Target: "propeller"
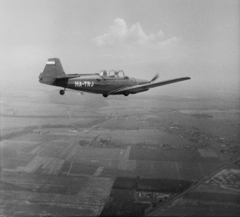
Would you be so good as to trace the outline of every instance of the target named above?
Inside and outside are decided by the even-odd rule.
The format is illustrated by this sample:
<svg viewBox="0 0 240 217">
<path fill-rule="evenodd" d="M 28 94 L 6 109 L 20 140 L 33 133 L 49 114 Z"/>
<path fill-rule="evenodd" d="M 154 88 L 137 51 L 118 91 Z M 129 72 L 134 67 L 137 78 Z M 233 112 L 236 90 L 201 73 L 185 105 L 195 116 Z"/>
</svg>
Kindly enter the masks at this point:
<svg viewBox="0 0 240 217">
<path fill-rule="evenodd" d="M 159 74 L 156 74 L 150 81 L 150 83 L 156 80 L 159 76 Z"/>
</svg>

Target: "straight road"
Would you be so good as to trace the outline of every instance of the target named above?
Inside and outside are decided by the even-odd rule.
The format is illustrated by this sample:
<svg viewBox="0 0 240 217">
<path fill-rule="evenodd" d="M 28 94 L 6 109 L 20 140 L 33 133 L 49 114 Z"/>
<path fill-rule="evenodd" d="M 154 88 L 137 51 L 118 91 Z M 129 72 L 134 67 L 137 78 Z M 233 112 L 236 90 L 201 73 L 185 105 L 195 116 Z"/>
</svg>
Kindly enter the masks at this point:
<svg viewBox="0 0 240 217">
<path fill-rule="evenodd" d="M 229 162 L 223 165 L 219 168 L 213 172 L 206 176 L 197 183 L 193 185 L 188 189 L 182 193 L 171 199 L 162 205 L 159 205 L 154 211 L 147 213 L 146 212 L 146 216 L 158 216 L 164 212 L 166 208 L 170 207 L 176 200 L 182 197 L 187 193 L 194 189 L 209 179 L 216 174 L 230 165 L 238 161 L 240 161 L 240 156 L 237 157 L 233 159 Z"/>
</svg>

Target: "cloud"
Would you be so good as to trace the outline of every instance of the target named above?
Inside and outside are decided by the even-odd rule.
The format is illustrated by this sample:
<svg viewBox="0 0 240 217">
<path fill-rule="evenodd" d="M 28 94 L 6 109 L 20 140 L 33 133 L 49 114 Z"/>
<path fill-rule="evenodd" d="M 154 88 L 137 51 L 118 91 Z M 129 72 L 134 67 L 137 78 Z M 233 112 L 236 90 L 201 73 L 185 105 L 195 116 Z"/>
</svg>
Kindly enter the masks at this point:
<svg viewBox="0 0 240 217">
<path fill-rule="evenodd" d="M 157 33 L 153 34 L 146 34 L 143 29 L 139 23 L 132 25 L 132 27 L 128 28 L 126 23 L 124 19 L 118 18 L 114 20 L 114 25 L 110 26 L 108 32 L 95 38 L 94 40 L 95 42 L 98 46 L 115 45 L 124 44 L 140 46 L 149 46 L 153 45 L 156 46 L 161 47 L 176 43 L 182 39 L 179 37 L 165 38 L 165 35 L 163 31 L 158 31 Z"/>
<path fill-rule="evenodd" d="M 185 43 L 181 41 L 181 37 L 174 36 L 172 37 L 167 37 L 163 31 L 159 30 L 155 32 L 151 33 L 147 33 L 142 27 L 140 23 L 136 23 L 131 26 L 128 26 L 124 19 L 117 18 L 109 28 L 107 32 L 93 39 L 95 43 L 99 49 L 93 49 L 98 53 L 102 63 L 106 63 L 114 68 L 114 67 L 119 66 L 136 66 L 140 64 L 144 64 L 148 66 L 154 64 L 170 63 L 175 63 L 182 60 L 178 57 L 182 57 L 182 53 L 186 52 L 187 49 Z"/>
</svg>

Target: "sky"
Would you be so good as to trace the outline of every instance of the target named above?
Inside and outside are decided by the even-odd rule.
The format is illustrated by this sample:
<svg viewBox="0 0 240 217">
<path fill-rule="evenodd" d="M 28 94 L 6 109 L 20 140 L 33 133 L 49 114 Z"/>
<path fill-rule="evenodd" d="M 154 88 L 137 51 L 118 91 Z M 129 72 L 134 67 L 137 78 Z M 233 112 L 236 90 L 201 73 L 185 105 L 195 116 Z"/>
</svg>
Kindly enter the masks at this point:
<svg viewBox="0 0 240 217">
<path fill-rule="evenodd" d="M 9 89 L 13 86 L 32 87 L 42 85 L 38 83 L 38 76 L 43 70 L 48 58 L 56 57 L 60 58 L 64 69 L 66 73 L 95 73 L 103 69 L 122 69 L 130 77 L 135 77 L 150 80 L 157 72 L 160 76 L 158 81 L 174 78 L 189 76 L 192 80 L 153 89 L 151 93 L 156 94 L 197 95 L 203 92 L 211 94 L 217 92 L 240 92 L 240 86 L 240 45 L 240 1 L 224 0 L 146 0 L 101 0 L 97 1 L 73 0 L 0 0 L 0 72 L 1 86 Z"/>
</svg>

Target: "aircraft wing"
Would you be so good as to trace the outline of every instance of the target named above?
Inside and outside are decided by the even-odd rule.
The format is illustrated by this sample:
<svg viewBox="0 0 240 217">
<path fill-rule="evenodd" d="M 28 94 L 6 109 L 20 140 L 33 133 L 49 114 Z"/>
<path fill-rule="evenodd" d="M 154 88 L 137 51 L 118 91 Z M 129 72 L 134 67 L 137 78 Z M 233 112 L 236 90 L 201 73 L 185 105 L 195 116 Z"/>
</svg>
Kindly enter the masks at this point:
<svg viewBox="0 0 240 217">
<path fill-rule="evenodd" d="M 114 94 L 118 93 L 119 94 L 123 93 L 127 91 L 131 93 L 131 92 L 135 92 L 135 93 L 148 90 L 148 89 L 156 87 L 165 85 L 182 81 L 190 79 L 190 77 L 183 77 L 181 78 L 173 79 L 159 82 L 151 83 L 149 83 L 138 85 L 127 87 L 122 88 L 114 90 L 108 93 L 109 94 Z"/>
</svg>

